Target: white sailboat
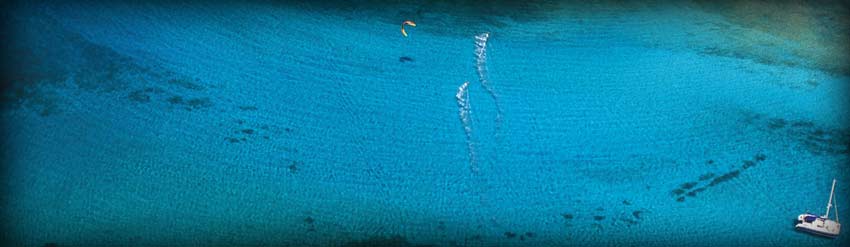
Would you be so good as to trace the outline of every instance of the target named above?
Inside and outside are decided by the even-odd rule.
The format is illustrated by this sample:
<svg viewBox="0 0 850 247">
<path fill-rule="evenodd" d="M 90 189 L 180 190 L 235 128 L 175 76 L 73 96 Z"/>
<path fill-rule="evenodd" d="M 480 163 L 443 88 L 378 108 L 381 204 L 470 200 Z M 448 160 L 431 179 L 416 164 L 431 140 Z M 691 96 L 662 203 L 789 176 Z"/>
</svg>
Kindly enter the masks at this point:
<svg viewBox="0 0 850 247">
<path fill-rule="evenodd" d="M 795 227 L 797 230 L 810 233 L 821 236 L 833 238 L 837 237 L 840 232 L 840 224 L 838 220 L 838 215 L 837 206 L 833 207 L 834 188 L 836 180 L 834 178 L 829 201 L 827 205 L 827 210 L 825 216 L 818 216 L 813 214 L 807 213 L 799 215 L 797 219 L 797 223 Z M 830 208 L 835 208 L 835 215 L 836 219 L 834 221 L 829 218 Z"/>
</svg>

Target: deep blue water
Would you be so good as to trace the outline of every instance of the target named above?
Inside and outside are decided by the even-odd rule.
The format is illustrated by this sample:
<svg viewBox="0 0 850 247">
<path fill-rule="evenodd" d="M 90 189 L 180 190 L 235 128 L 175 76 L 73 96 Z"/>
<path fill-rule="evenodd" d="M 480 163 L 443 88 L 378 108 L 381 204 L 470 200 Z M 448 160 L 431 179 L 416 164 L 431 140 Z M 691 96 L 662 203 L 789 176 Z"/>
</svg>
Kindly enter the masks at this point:
<svg viewBox="0 0 850 247">
<path fill-rule="evenodd" d="M 839 246 L 847 243 L 848 232 L 833 241 L 793 231 L 793 218 L 806 211 L 823 214 L 832 178 L 837 179 L 836 199 L 840 214 L 849 204 L 850 178 L 845 175 L 850 157 L 848 11 L 847 5 L 746 2 L 715 4 L 685 2 L 646 4 L 610 3 L 582 4 L 558 3 L 373 1 L 360 3 L 83 3 L 21 3 L 4 6 L 3 53 L 2 211 L 3 239 L 22 245 L 266 245 L 325 246 L 396 236 L 399 242 L 448 246 L 536 245 Z M 398 25 L 407 18 L 417 22 L 403 38 Z M 489 32 L 485 45 L 474 37 Z"/>
</svg>

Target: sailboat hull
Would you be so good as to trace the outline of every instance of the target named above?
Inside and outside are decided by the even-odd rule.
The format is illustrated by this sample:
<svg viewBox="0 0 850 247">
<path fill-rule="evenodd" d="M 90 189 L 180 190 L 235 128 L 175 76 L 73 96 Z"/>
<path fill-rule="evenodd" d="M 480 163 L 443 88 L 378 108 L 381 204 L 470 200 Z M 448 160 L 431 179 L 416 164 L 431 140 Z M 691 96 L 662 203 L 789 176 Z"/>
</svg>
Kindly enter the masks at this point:
<svg viewBox="0 0 850 247">
<path fill-rule="evenodd" d="M 798 217 L 798 222 L 795 226 L 796 230 L 824 237 L 833 238 L 838 237 L 840 230 L 840 223 L 834 221 L 826 218 L 820 217 L 810 214 L 803 214 Z"/>
<path fill-rule="evenodd" d="M 819 229 L 809 227 L 801 226 L 798 224 L 795 228 L 799 231 L 804 232 L 815 235 L 830 238 L 835 238 L 839 235 L 837 233 L 833 233 L 829 232 Z"/>
</svg>

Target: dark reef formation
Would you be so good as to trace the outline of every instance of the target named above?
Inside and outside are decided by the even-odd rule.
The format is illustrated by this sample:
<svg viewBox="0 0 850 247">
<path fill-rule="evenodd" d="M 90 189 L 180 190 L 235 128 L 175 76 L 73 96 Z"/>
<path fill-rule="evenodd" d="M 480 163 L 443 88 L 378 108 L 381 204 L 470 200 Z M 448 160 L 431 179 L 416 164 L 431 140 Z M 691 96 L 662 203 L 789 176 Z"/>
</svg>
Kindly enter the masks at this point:
<svg viewBox="0 0 850 247">
<path fill-rule="evenodd" d="M 224 138 L 228 143 L 240 143 L 247 142 L 255 138 L 261 138 L 264 140 L 271 140 L 273 136 L 277 136 L 283 134 L 284 132 L 288 134 L 293 132 L 293 128 L 289 127 L 286 127 L 282 129 L 276 126 L 272 126 L 265 124 L 253 124 L 241 119 L 235 120 L 236 126 L 231 127 L 232 131 L 232 135 Z M 254 111 L 253 109 L 249 110 L 243 110 L 244 111 Z"/>
<path fill-rule="evenodd" d="M 185 114 L 198 111 L 207 112 L 214 111 L 221 112 L 236 111 L 229 115 L 235 115 L 237 124 L 229 126 L 221 124 L 223 134 L 222 139 L 224 144 L 248 143 L 255 139 L 270 140 L 285 133 L 292 134 L 294 127 L 279 127 L 261 123 L 247 123 L 241 118 L 259 114 L 257 107 L 243 102 L 224 101 L 211 91 L 216 86 L 208 81 L 188 76 L 124 53 L 109 46 L 89 40 L 81 34 L 64 26 L 52 16 L 29 9 L 20 9 L 21 13 L 13 15 L 4 15 L 2 20 L 7 27 L 17 27 L 0 30 L 14 38 L 0 40 L 3 58 L 0 68 L 2 75 L 3 90 L 0 94 L 3 110 L 12 109 L 31 110 L 45 117 L 62 112 L 68 102 L 68 96 L 56 91 L 73 90 L 91 95 L 113 98 L 118 94 L 128 107 L 141 107 L 147 110 L 137 112 L 160 111 L 172 114 Z"/>
<path fill-rule="evenodd" d="M 783 139 L 790 140 L 798 146 L 815 155 L 850 156 L 850 126 L 826 127 L 807 120 L 790 120 L 775 118 L 768 118 L 761 114 L 749 112 L 745 113 L 742 121 L 744 125 L 752 127 L 772 134 L 778 136 Z M 755 157 L 755 160 L 763 159 L 766 157 Z"/>
<path fill-rule="evenodd" d="M 844 1 L 827 1 L 815 3 L 788 1 L 696 1 L 698 7 L 711 13 L 715 13 L 724 18 L 726 23 L 704 23 L 716 34 L 716 38 L 720 41 L 713 44 L 704 44 L 694 48 L 704 54 L 748 60 L 765 65 L 814 69 L 833 74 L 850 75 L 850 64 L 848 58 L 850 47 L 846 44 L 850 36 L 850 9 Z M 808 81 L 793 82 L 792 87 L 808 86 L 817 86 L 817 81 Z M 802 46 L 790 46 L 778 44 L 780 41 L 807 44 Z M 770 37 L 756 37 L 753 32 L 770 34 Z M 747 42 L 737 42 L 743 35 L 750 35 Z M 758 50 L 746 49 L 753 46 L 765 47 Z M 791 13 L 807 13 L 797 15 Z M 789 19 L 792 14 L 794 18 Z"/>
<path fill-rule="evenodd" d="M 306 232 L 316 232 L 315 224 L 315 219 L 309 216 L 306 216 L 303 221 L 307 226 Z"/>
<path fill-rule="evenodd" d="M 614 211 L 599 207 L 598 207 L 589 212 L 584 214 L 588 216 L 576 215 L 572 213 L 560 213 L 565 227 L 572 227 L 574 222 L 577 220 L 589 220 L 590 224 L 589 225 L 598 231 L 604 230 L 605 226 L 609 224 L 612 227 L 631 227 L 639 224 L 643 219 L 644 213 L 648 211 L 643 208 L 635 208 L 629 200 L 623 200 L 622 203 L 627 206 L 625 210 L 618 213 L 614 212 L 604 213 L 607 211 Z"/>
<path fill-rule="evenodd" d="M 182 96 L 176 95 L 168 98 L 167 101 L 171 104 L 175 106 L 183 106 L 183 109 L 190 111 L 194 109 L 198 109 L 210 107 L 213 105 L 210 99 L 206 97 L 200 98 L 192 98 L 184 100 Z"/>
<path fill-rule="evenodd" d="M 239 106 L 239 109 L 243 111 L 254 111 L 258 110 L 258 108 L 254 106 Z"/>
<path fill-rule="evenodd" d="M 61 112 L 66 100 L 55 91 L 70 89 L 96 94 L 124 94 L 129 104 L 148 104 L 157 103 L 159 107 L 167 108 L 176 106 L 189 111 L 212 107 L 215 103 L 198 78 L 191 79 L 160 67 L 144 65 L 135 58 L 123 54 L 109 47 L 88 40 L 80 34 L 69 30 L 53 18 L 42 14 L 34 13 L 30 19 L 13 17 L 3 20 L 8 27 L 19 27 L 3 31 L 16 38 L 2 39 L 2 49 L 3 61 L 0 68 L 2 72 L 3 90 L 0 97 L 4 109 L 23 107 L 37 111 L 42 117 Z"/>
<path fill-rule="evenodd" d="M 511 231 L 507 231 L 502 234 L 508 239 L 517 239 L 520 241 L 525 241 L 526 239 L 533 238 L 537 235 L 533 232 L 526 232 L 523 234 L 516 233 Z"/>
<path fill-rule="evenodd" d="M 766 160 L 767 156 L 761 153 L 754 155 L 754 160 L 743 160 L 740 169 L 733 169 L 719 176 L 715 176 L 715 174 L 710 172 L 700 175 L 696 181 L 685 182 L 678 187 L 672 190 L 671 194 L 677 202 L 684 202 L 687 197 L 694 197 L 710 188 L 729 181 L 739 176 L 742 171 L 753 168 L 758 164 Z M 696 187 L 702 183 L 703 187 Z M 704 183 L 710 179 L 710 181 L 706 184 Z"/>
<path fill-rule="evenodd" d="M 301 162 L 296 161 L 292 161 L 288 167 L 287 167 L 290 173 L 294 174 L 298 172 Z"/>
</svg>

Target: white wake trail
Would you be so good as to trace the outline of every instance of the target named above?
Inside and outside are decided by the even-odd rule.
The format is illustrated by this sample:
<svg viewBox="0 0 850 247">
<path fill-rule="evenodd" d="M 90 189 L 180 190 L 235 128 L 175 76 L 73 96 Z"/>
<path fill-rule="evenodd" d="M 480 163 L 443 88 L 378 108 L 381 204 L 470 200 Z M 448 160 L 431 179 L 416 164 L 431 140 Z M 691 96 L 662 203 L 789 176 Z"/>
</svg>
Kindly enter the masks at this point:
<svg viewBox="0 0 850 247">
<path fill-rule="evenodd" d="M 502 110 L 500 106 L 498 95 L 497 95 L 492 87 L 489 83 L 487 75 L 487 68 L 486 63 L 487 57 L 486 48 L 487 42 L 489 38 L 489 32 L 485 32 L 475 36 L 475 44 L 476 66 L 477 72 L 479 77 L 479 81 L 481 85 L 490 95 L 493 100 L 496 107 L 497 112 L 496 119 L 496 128 L 499 129 L 502 118 Z"/>
<path fill-rule="evenodd" d="M 470 161 L 470 165 L 473 172 L 478 173 L 478 168 L 476 164 L 476 157 L 474 147 L 472 140 L 472 130 L 470 118 L 470 104 L 469 99 L 468 88 L 469 82 L 464 82 L 458 89 L 456 96 L 457 103 L 459 111 L 459 118 L 463 126 L 466 136 L 466 141 L 468 148 L 468 152 Z"/>
</svg>

